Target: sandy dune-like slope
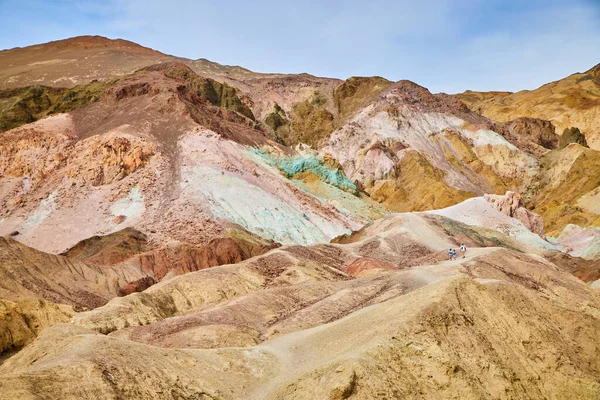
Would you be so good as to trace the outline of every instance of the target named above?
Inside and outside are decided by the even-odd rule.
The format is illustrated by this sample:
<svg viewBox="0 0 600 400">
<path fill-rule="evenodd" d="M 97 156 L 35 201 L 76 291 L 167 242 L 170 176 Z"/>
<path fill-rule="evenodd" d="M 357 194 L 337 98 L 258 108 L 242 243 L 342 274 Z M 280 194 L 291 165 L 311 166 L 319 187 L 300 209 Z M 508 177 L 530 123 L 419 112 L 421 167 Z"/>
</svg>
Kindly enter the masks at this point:
<svg viewBox="0 0 600 400">
<path fill-rule="evenodd" d="M 284 247 L 238 264 L 216 267 L 171 279 L 142 292 L 113 300 L 105 306 L 75 316 L 73 323 L 49 327 L 31 344 L 0 366 L 0 398 L 34 398 L 41 394 L 63 398 L 181 398 L 371 398 L 392 397 L 415 398 L 451 397 L 470 398 L 594 398 L 600 391 L 596 378 L 600 368 L 597 334 L 600 324 L 600 296 L 589 286 L 549 260 L 556 252 L 534 249 L 500 233 L 427 214 L 400 214 L 387 217 L 336 244 Z M 395 267 L 370 276 L 354 277 L 343 272 L 344 266 L 366 257 L 390 263 Z M 445 260 L 445 249 L 459 241 L 469 243 L 467 255 L 454 261 Z"/>
</svg>

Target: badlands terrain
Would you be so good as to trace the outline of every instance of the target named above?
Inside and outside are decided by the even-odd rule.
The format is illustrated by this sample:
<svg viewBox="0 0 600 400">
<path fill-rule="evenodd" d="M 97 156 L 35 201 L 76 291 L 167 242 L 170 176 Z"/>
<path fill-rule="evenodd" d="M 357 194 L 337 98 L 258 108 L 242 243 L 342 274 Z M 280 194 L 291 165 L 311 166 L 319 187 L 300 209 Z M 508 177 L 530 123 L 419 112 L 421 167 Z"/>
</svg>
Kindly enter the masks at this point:
<svg viewBox="0 0 600 400">
<path fill-rule="evenodd" d="M 600 185 L 599 67 L 528 92 L 435 94 L 411 81 L 392 82 L 380 77 L 354 77 L 344 80 L 307 75 L 263 74 L 202 59 L 192 60 L 163 54 L 128 41 L 86 36 L 0 52 L 0 399 L 599 399 L 600 395 Z M 448 250 L 465 243 L 468 251 L 448 261 Z"/>
</svg>

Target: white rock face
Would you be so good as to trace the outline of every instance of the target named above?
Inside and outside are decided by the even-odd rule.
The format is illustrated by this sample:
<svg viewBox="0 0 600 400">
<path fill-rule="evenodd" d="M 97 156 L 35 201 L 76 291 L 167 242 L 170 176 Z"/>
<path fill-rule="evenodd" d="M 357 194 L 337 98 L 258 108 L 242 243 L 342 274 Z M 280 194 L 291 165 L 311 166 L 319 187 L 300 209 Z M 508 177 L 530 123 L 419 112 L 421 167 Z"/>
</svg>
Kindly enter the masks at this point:
<svg viewBox="0 0 600 400">
<path fill-rule="evenodd" d="M 140 217 L 144 213 L 146 209 L 143 197 L 141 193 L 140 188 L 136 186 L 130 190 L 126 197 L 114 202 L 110 209 L 113 216 L 118 216 L 122 215 L 126 217 L 131 219 Z"/>
<path fill-rule="evenodd" d="M 334 237 L 351 232 L 336 220 L 327 220 L 309 208 L 295 207 L 293 199 L 285 199 L 272 194 L 260 187 L 252 184 L 231 173 L 222 174 L 220 170 L 208 167 L 186 167 L 182 172 L 187 182 L 182 184 L 182 190 L 194 192 L 200 202 L 205 201 L 216 218 L 225 219 L 237 224 L 251 232 L 283 244 L 301 244 L 306 245 L 330 240 Z"/>
<path fill-rule="evenodd" d="M 524 244 L 535 247 L 548 250 L 556 250 L 557 247 L 529 230 L 522 222 L 499 211 L 483 197 L 477 197 L 466 200 L 454 206 L 439 210 L 428 211 L 428 213 L 444 216 L 458 221 L 467 224 L 496 230 L 513 238 Z"/>
</svg>

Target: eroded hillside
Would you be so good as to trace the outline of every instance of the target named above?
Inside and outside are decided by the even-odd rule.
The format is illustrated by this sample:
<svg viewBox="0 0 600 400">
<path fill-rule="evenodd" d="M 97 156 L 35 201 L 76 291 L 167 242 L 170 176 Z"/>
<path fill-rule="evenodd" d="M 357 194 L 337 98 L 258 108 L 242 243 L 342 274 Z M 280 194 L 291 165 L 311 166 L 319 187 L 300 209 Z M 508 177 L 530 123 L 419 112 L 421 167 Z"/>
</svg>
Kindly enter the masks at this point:
<svg viewBox="0 0 600 400">
<path fill-rule="evenodd" d="M 592 148 L 600 151 L 600 126 L 598 122 L 600 114 L 600 64 L 583 73 L 577 73 L 560 80 L 546 84 L 535 90 L 526 90 L 514 93 L 504 92 L 481 92 L 467 91 L 457 96 L 463 101 L 474 111 L 489 118 L 499 121 L 506 121 L 522 117 L 531 117 L 549 120 L 555 125 L 557 134 L 561 134 L 566 128 L 578 127 L 586 136 Z"/>
</svg>

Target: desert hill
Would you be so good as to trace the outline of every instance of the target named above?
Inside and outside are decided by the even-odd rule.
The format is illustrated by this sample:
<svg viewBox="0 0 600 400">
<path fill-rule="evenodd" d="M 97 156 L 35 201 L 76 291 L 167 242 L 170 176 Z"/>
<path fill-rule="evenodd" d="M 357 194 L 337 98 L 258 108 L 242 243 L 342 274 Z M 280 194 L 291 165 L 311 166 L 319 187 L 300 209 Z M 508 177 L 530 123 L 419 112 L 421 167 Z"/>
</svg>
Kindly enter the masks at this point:
<svg viewBox="0 0 600 400">
<path fill-rule="evenodd" d="M 80 36 L 37 45 L 0 51 L 0 89 L 5 89 L 36 85 L 43 85 L 53 87 L 71 87 L 89 82 L 93 80 L 106 81 L 127 75 L 143 67 L 164 62 L 183 62 L 196 72 L 206 76 L 227 79 L 244 80 L 263 76 L 274 77 L 282 74 L 259 74 L 237 66 L 225 66 L 202 58 L 194 60 L 168 55 L 123 39 L 110 39 L 100 36 Z"/>
<path fill-rule="evenodd" d="M 355 188 L 335 164 L 328 165 L 324 157 L 312 152 L 299 153 L 272 141 L 256 128 L 253 114 L 239 98 L 237 89 L 197 75 L 183 64 L 167 63 L 143 69 L 109 85 L 99 100 L 71 112 L 55 115 L 6 132 L 1 136 L 3 204 L 2 234 L 19 232 L 18 239 L 46 251 L 61 252 L 86 238 L 131 226 L 139 228 L 153 240 L 164 242 L 171 239 L 202 245 L 215 238 L 234 235 L 237 231 L 246 231 L 280 243 L 309 243 L 328 239 L 361 227 L 361 222 L 382 214 L 374 206 L 351 193 Z M 335 197 L 337 207 L 310 195 L 310 189 L 301 188 L 279 170 L 300 171 L 312 168 L 317 179 L 312 186 Z M 252 199 L 262 198 L 262 210 L 256 210 Z"/>
<path fill-rule="evenodd" d="M 437 94 L 409 81 L 391 82 L 379 77 L 338 80 L 307 75 L 255 74 L 239 69 L 241 75 L 233 78 L 233 69 L 200 59 L 195 67 L 188 60 L 169 58 L 130 42 L 96 37 L 80 37 L 31 47 L 0 52 L 20 73 L 5 69 L 15 83 L 32 72 L 27 65 L 33 61 L 46 71 L 43 61 L 65 51 L 82 62 L 93 55 L 107 75 L 100 80 L 85 78 L 72 87 L 34 86 L 6 89 L 0 112 L 6 131 L 1 138 L 2 168 L 2 234 L 17 232 L 19 241 L 56 254 L 87 238 L 134 226 L 156 241 L 176 240 L 200 245 L 241 231 L 280 243 L 310 244 L 348 233 L 389 211 L 417 211 L 447 207 L 471 197 L 510 190 L 523 193 L 525 205 L 543 215 L 549 235 L 557 236 L 567 225 L 595 226 L 600 221 L 594 203 L 598 185 L 595 175 L 596 150 L 579 150 L 575 144 L 558 149 L 559 139 L 549 122 L 528 117 L 499 123 L 476 113 L 452 96 Z M 116 55 L 135 61 L 130 71 L 111 69 L 110 57 Z M 267 194 L 261 205 L 259 213 L 250 199 Z M 249 196 L 232 196 L 232 188 Z M 56 73 L 74 68 L 59 68 Z"/>
</svg>

